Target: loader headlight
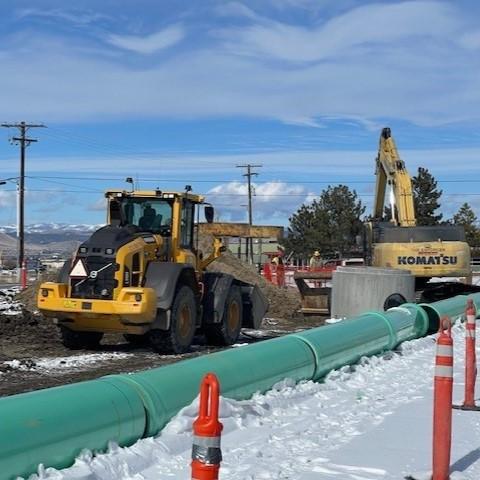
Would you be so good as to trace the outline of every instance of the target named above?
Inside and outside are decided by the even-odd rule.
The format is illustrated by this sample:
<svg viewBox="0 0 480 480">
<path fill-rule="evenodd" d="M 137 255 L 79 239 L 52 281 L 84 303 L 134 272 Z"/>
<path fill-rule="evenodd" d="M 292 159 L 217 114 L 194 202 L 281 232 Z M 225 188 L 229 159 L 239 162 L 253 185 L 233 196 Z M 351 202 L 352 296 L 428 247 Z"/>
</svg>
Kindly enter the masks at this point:
<svg viewBox="0 0 480 480">
<path fill-rule="evenodd" d="M 142 294 L 138 293 L 136 293 L 135 296 L 135 300 L 136 302 L 140 302 L 142 299 Z"/>
<path fill-rule="evenodd" d="M 107 248 L 106 247 L 105 252 L 108 255 L 112 255 L 114 253 L 114 249 L 112 248 Z"/>
<path fill-rule="evenodd" d="M 47 289 L 41 289 L 41 293 L 42 297 L 48 297 L 49 293 L 49 290 Z"/>
</svg>

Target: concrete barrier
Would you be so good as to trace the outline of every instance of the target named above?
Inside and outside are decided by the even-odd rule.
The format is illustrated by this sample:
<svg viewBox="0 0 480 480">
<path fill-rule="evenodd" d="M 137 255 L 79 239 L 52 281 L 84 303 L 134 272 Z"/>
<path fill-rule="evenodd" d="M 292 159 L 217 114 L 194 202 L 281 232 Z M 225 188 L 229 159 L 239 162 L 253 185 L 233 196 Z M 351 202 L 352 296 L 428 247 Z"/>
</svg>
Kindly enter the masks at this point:
<svg viewBox="0 0 480 480">
<path fill-rule="evenodd" d="M 385 301 L 394 294 L 401 295 L 403 302 L 415 302 L 415 279 L 410 272 L 404 270 L 359 266 L 357 267 L 340 267 L 333 273 L 332 286 L 331 309 L 332 316 L 338 318 L 349 318 L 366 311 L 385 311 Z M 390 303 L 389 307 L 396 306 Z"/>
</svg>

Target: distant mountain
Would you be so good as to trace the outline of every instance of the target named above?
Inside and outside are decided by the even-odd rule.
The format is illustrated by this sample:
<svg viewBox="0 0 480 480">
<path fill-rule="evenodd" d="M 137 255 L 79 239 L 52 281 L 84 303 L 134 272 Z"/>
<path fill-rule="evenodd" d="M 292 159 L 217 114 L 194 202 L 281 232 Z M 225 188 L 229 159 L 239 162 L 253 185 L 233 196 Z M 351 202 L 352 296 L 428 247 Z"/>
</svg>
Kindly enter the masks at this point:
<svg viewBox="0 0 480 480">
<path fill-rule="evenodd" d="M 103 225 L 74 224 L 54 223 L 38 223 L 36 224 L 30 224 L 25 226 L 25 237 L 27 250 L 31 252 L 71 252 L 81 243 L 89 237 L 92 233 Z M 4 225 L 0 227 L 0 248 L 3 252 L 8 253 L 15 251 L 17 247 L 16 232 L 16 225 Z"/>
<path fill-rule="evenodd" d="M 63 233 L 67 232 L 72 233 L 78 233 L 88 235 L 103 225 L 79 224 L 51 223 L 37 223 L 33 224 L 25 225 L 25 234 L 32 234 L 36 233 L 45 234 Z M 2 225 L 0 228 L 0 232 L 12 235 L 16 235 L 17 228 L 16 225 Z"/>
</svg>

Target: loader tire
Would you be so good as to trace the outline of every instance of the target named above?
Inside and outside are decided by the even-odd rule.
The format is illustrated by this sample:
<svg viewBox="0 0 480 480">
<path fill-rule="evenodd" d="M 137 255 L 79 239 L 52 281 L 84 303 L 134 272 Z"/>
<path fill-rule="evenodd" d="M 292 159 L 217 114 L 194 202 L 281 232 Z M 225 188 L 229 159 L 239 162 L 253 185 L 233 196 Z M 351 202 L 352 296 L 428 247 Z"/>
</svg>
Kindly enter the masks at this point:
<svg viewBox="0 0 480 480">
<path fill-rule="evenodd" d="M 192 343 L 196 328 L 196 324 L 197 308 L 194 293 L 190 287 L 185 285 L 180 287 L 175 295 L 171 311 L 170 328 L 166 331 L 158 329 L 154 329 L 149 332 L 149 336 L 151 345 L 154 350 L 159 353 L 165 353 L 182 354 L 188 352 Z"/>
<path fill-rule="evenodd" d="M 207 343 L 211 345 L 224 346 L 233 345 L 238 339 L 242 325 L 243 312 L 243 308 L 241 293 L 240 289 L 236 286 L 232 286 L 227 297 L 221 322 L 213 324 L 206 325 L 205 332 Z"/>
<path fill-rule="evenodd" d="M 100 332 L 84 332 L 74 331 L 65 326 L 61 326 L 60 328 L 62 340 L 62 344 L 67 348 L 72 350 L 87 349 L 95 349 L 99 344 L 104 334 Z"/>
</svg>

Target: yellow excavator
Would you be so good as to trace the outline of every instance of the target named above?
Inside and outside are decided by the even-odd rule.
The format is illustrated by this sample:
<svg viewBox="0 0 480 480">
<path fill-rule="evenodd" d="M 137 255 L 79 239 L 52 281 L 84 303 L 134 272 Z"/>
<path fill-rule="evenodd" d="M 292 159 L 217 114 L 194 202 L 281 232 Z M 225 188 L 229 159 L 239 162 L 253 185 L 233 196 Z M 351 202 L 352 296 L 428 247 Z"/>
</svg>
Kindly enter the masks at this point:
<svg viewBox="0 0 480 480">
<path fill-rule="evenodd" d="M 38 307 L 44 316 L 52 318 L 60 328 L 64 345 L 72 349 L 94 347 L 106 332 L 122 333 L 129 342 L 138 343 L 148 340 L 156 352 L 181 354 L 189 350 L 195 334 L 199 332 L 204 333 L 209 344 L 230 345 L 237 341 L 241 327 L 258 328 L 268 307 L 268 302 L 257 286 L 243 282 L 231 275 L 217 272 L 207 272 L 205 268 L 225 250 L 219 239 L 215 238 L 212 253 L 204 258 L 198 248 L 194 233 L 201 207 L 208 223 L 213 223 L 214 209 L 202 196 L 191 194 L 189 187 L 185 192 L 143 191 L 106 191 L 108 203 L 107 225 L 94 232 L 88 240 L 80 245 L 74 257 L 65 263 L 56 282 L 41 283 L 38 294 Z"/>
<path fill-rule="evenodd" d="M 379 267 L 386 267 L 409 270 L 416 278 L 418 289 L 423 288 L 431 277 L 467 277 L 471 276 L 470 259 L 470 249 L 465 240 L 465 234 L 462 227 L 446 225 L 432 226 L 417 226 L 413 194 L 412 181 L 404 162 L 400 157 L 390 129 L 383 128 L 380 137 L 378 154 L 376 158 L 376 183 L 373 213 L 373 221 L 367 223 L 365 244 L 367 263 Z M 387 186 L 389 191 L 391 219 L 384 221 L 384 211 Z"/>
</svg>

